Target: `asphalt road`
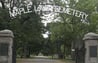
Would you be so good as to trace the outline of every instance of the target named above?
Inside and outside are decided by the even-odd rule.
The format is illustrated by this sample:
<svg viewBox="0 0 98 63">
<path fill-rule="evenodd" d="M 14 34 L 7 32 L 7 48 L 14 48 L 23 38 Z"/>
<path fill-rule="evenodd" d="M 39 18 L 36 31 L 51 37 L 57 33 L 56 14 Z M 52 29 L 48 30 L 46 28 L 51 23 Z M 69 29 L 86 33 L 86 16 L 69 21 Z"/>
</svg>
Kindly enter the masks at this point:
<svg viewBox="0 0 98 63">
<path fill-rule="evenodd" d="M 41 57 L 43 58 L 39 57 L 41 58 L 36 57 L 38 58 L 30 59 L 17 59 L 17 62 L 15 63 L 66 63 L 61 61 L 60 60 L 56 60 L 45 58 Z"/>
<path fill-rule="evenodd" d="M 57 60 L 45 59 L 21 59 L 20 61 L 19 59 L 17 63 L 58 63 L 58 61 Z"/>
</svg>

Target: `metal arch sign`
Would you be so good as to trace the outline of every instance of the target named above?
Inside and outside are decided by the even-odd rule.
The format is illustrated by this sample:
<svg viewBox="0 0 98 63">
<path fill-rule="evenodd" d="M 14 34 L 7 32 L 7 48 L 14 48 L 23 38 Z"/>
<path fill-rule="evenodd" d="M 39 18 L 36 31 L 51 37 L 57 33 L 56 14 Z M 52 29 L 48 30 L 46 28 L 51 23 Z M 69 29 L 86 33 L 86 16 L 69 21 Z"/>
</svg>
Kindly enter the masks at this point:
<svg viewBox="0 0 98 63">
<path fill-rule="evenodd" d="M 38 7 L 34 6 L 34 11 L 39 14 L 42 12 L 45 13 L 45 12 L 48 13 L 52 13 L 50 12 L 57 13 L 65 13 L 69 15 L 70 15 L 81 18 L 81 21 L 86 21 L 88 16 L 89 15 L 84 12 L 77 10 L 67 7 L 58 6 L 54 5 L 55 6 L 49 5 L 39 5 Z M 29 13 L 33 12 L 31 9 L 32 5 L 27 5 L 27 10 L 26 10 L 23 8 L 19 8 L 15 7 L 15 10 L 14 8 L 12 12 L 9 11 L 10 15 L 13 16 L 17 16 L 18 14 L 21 15 L 21 13 Z M 10 10 L 10 9 L 9 8 L 9 10 Z"/>
<path fill-rule="evenodd" d="M 57 13 L 65 13 L 69 15 L 70 15 L 81 18 L 81 21 L 86 21 L 88 16 L 89 15 L 84 12 L 70 8 L 71 7 L 66 7 L 58 6 L 54 5 L 54 6 L 47 5 L 43 6 L 45 5 L 39 5 L 39 7 L 37 9 L 35 6 L 35 10 L 38 14 L 39 11 L 39 15 L 41 10 L 41 12 L 52 13 L 50 12 Z M 47 6 L 47 10 L 46 8 Z"/>
</svg>

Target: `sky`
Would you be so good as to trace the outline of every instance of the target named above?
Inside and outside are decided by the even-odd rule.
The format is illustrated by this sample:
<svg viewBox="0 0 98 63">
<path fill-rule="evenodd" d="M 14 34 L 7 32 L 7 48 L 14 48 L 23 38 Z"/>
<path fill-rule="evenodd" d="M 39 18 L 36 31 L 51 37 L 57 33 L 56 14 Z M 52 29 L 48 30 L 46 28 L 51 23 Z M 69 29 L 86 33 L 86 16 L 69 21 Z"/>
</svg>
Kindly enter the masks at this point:
<svg viewBox="0 0 98 63">
<path fill-rule="evenodd" d="M 2 7 L 2 4 L 0 2 L 0 7 Z"/>
<path fill-rule="evenodd" d="M 44 34 L 42 34 L 44 38 L 48 38 L 49 31 L 48 33 L 48 31 Z"/>
<path fill-rule="evenodd" d="M 55 14 L 51 13 L 43 16 L 41 17 L 46 20 L 41 20 L 43 21 L 41 22 L 44 23 L 44 26 L 47 26 L 47 24 L 52 22 L 54 20 Z M 49 31 L 45 32 L 47 33 L 42 34 L 44 38 L 48 38 Z"/>
</svg>

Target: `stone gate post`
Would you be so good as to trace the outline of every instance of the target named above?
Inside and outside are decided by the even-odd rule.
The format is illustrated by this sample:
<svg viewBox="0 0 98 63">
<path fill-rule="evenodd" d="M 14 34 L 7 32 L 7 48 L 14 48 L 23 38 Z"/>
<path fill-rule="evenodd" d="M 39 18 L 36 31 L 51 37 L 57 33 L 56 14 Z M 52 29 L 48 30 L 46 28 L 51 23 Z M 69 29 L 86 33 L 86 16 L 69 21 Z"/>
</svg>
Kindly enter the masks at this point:
<svg viewBox="0 0 98 63">
<path fill-rule="evenodd" d="M 12 53 L 13 41 L 13 36 L 14 38 L 13 33 L 13 32 L 9 30 L 2 30 L 4 31 L 0 31 L 0 63 L 12 63 Z"/>
<path fill-rule="evenodd" d="M 92 33 L 87 33 L 84 37 L 83 39 L 85 44 L 85 50 L 86 48 L 85 55 L 85 63 L 98 63 L 98 34 L 93 33 L 91 32 Z"/>
</svg>

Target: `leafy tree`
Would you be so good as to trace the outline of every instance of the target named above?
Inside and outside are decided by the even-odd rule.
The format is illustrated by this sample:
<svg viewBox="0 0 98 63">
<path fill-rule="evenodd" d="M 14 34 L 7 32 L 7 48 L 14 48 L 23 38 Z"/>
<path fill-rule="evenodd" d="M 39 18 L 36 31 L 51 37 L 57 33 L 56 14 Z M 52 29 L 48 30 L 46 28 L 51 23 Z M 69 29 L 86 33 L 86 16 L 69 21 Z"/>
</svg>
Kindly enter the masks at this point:
<svg viewBox="0 0 98 63">
<path fill-rule="evenodd" d="M 65 45 L 64 49 L 65 47 L 69 48 L 66 52 L 70 49 L 73 48 L 80 48 L 83 46 L 80 44 L 83 44 L 82 39 L 85 33 L 86 34 L 88 32 L 98 32 L 96 31 L 97 29 L 97 23 L 98 25 L 97 21 L 97 17 L 96 19 L 98 13 L 96 12 L 97 2 L 98 4 L 97 0 L 92 0 L 94 1 L 90 0 L 86 0 L 88 1 L 83 0 L 79 0 L 77 1 L 73 0 L 69 0 L 65 1 L 68 3 L 64 3 L 64 1 L 62 2 L 58 0 L 55 0 L 55 3 L 58 5 L 60 5 L 64 7 L 68 6 L 69 7 L 73 9 L 74 9 L 85 12 L 86 13 L 89 15 L 87 19 L 87 21 L 81 21 L 81 18 L 78 18 L 74 16 L 69 15 L 62 13 L 58 14 L 58 15 L 60 18 L 60 22 L 50 23 L 50 29 L 49 29 L 51 33 L 51 40 L 55 40 L 60 39 L 64 41 L 62 44 L 66 44 Z M 72 42 L 73 44 L 73 45 L 71 44 Z M 64 50 L 65 52 L 65 49 Z"/>
<path fill-rule="evenodd" d="M 12 12 L 14 7 L 18 7 L 19 8 L 22 4 L 24 7 L 23 3 L 24 5 L 24 1 L 18 0 L 13 0 L 13 3 L 12 0 L 9 0 L 6 2 L 2 0 L 0 0 L 1 3 L 2 1 L 2 7 L 0 9 L 0 15 L 1 13 L 0 21 L 1 19 L 0 25 L 1 23 L 0 28 L 1 30 L 5 29 L 9 29 L 13 31 L 15 36 L 14 45 L 16 49 L 17 53 L 18 54 L 25 57 L 30 57 L 30 54 L 39 53 L 39 52 L 42 48 L 42 43 L 43 39 L 42 35 L 43 31 L 43 24 L 42 24 L 40 16 L 36 13 L 35 12 L 33 8 L 34 5 L 32 5 L 32 10 L 33 12 L 25 14 L 26 13 L 20 13 L 22 14 L 12 17 L 10 16 L 9 11 L 10 11 Z M 8 8 L 5 4 L 8 4 L 6 3 L 10 4 L 10 9 L 12 10 L 8 10 Z M 16 4 L 13 4 L 14 3 Z M 3 5 L 4 4 L 4 7 Z"/>
</svg>

